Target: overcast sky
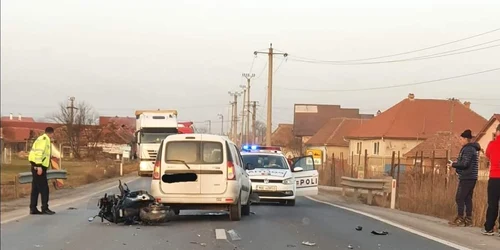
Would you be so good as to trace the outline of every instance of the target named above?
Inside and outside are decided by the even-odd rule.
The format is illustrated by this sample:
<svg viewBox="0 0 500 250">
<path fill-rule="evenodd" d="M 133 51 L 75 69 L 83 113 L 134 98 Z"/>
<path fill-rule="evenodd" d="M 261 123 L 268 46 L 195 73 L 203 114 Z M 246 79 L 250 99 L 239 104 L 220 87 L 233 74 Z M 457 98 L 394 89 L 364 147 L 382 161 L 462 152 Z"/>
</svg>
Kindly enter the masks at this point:
<svg viewBox="0 0 500 250">
<path fill-rule="evenodd" d="M 272 41 L 274 49 L 290 54 L 285 62 L 278 54 L 274 61 L 274 125 L 293 122 L 293 103 L 313 103 L 336 104 L 370 113 L 389 108 L 412 92 L 418 98 L 443 98 L 456 97 L 470 99 L 473 109 L 487 119 L 495 112 L 500 114 L 500 71 L 426 84 L 388 89 L 351 92 L 306 91 L 299 89 L 320 90 L 357 89 L 420 82 L 500 68 L 500 47 L 429 59 L 377 64 L 342 65 L 322 64 L 318 60 L 340 61 L 377 57 L 415 50 L 460 39 L 500 28 L 500 0 L 421 0 L 417 1 L 357 0 L 346 1 L 252 0 L 197 1 L 133 0 L 3 0 L 1 4 L 1 91 L 2 115 L 21 113 L 26 116 L 43 117 L 57 110 L 57 105 L 71 96 L 91 104 L 102 115 L 133 116 L 133 110 L 151 108 L 179 109 L 179 119 L 197 121 L 213 120 L 213 130 L 220 129 L 217 114 L 222 113 L 227 121 L 229 97 L 227 92 L 237 90 L 245 81 L 240 75 L 250 70 L 257 75 L 252 84 L 252 100 L 259 101 L 258 119 L 265 120 L 267 74 L 266 55 L 253 56 L 254 50 L 265 51 Z M 485 43 L 470 49 L 499 45 L 499 41 L 486 43 L 500 38 L 500 30 L 458 43 L 400 56 L 378 59 L 372 61 L 391 61 L 445 52 Z M 297 61 L 299 57 L 317 59 L 312 63 Z"/>
</svg>

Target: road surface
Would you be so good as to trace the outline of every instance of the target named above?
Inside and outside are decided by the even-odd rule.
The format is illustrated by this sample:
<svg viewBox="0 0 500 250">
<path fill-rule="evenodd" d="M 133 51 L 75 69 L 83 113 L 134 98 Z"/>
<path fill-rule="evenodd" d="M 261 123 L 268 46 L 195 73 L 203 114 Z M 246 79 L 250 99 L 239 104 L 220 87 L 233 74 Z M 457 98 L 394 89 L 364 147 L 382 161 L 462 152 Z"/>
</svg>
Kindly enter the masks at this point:
<svg viewBox="0 0 500 250">
<path fill-rule="evenodd" d="M 45 249 L 56 250 L 61 249 L 82 250 L 107 249 L 112 250 L 163 249 L 178 249 L 182 250 L 195 249 L 274 249 L 351 249 L 368 249 L 372 250 L 383 249 L 399 249 L 403 250 L 422 249 L 444 250 L 452 248 L 380 222 L 348 211 L 315 202 L 305 198 L 298 199 L 295 207 L 272 205 L 252 205 L 252 214 L 238 222 L 229 221 L 227 215 L 217 212 L 195 211 L 183 212 L 171 222 L 156 226 L 127 226 L 102 223 L 97 219 L 90 224 L 87 219 L 97 213 L 96 206 L 97 196 L 54 210 L 58 213 L 52 216 L 42 215 L 31 216 L 1 225 L 1 249 L 17 250 L 28 249 Z M 142 189 L 149 190 L 149 178 L 141 178 L 129 184 L 131 190 Z M 388 231 L 388 235 L 383 236 L 371 235 L 371 230 Z M 232 235 L 224 231 L 234 230 L 241 239 L 233 240 Z M 315 242 L 315 246 L 307 246 L 300 244 L 304 241 Z M 354 230 L 357 225 L 364 227 L 362 231 Z M 216 235 L 216 230 L 223 233 Z M 115 189 L 109 193 L 119 191 Z"/>
</svg>

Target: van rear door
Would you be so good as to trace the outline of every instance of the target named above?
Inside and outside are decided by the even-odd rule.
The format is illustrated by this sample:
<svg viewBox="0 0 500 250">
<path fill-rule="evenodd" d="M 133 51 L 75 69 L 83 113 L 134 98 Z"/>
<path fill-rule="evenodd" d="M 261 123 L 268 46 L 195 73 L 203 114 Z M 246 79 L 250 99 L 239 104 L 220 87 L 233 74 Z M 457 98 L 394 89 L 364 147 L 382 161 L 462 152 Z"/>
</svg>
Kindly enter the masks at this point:
<svg viewBox="0 0 500 250">
<path fill-rule="evenodd" d="M 200 157 L 200 140 L 199 135 L 186 135 L 185 140 L 173 140 L 165 142 L 165 150 L 161 153 L 163 154 L 160 172 L 162 177 L 165 175 L 170 175 L 174 176 L 178 174 L 192 173 L 197 175 L 196 181 L 182 181 L 171 183 L 160 181 L 160 187 L 163 193 L 168 194 L 201 194 L 201 180 L 199 175 L 200 169 L 200 165 L 198 164 Z"/>
<path fill-rule="evenodd" d="M 181 181 L 173 183 L 168 183 L 161 181 L 161 188 L 163 193 L 170 194 L 221 194 L 225 192 L 227 185 L 227 168 L 225 159 L 226 155 L 223 142 L 212 139 L 210 135 L 205 141 L 202 135 L 186 135 L 185 140 L 171 141 L 167 141 L 165 148 L 165 153 L 162 165 L 161 173 L 170 175 L 191 173 L 197 176 L 196 181 Z"/>
<path fill-rule="evenodd" d="M 226 157 L 227 159 L 228 150 L 223 150 L 226 149 L 225 142 L 218 141 L 214 140 L 202 140 L 201 143 L 202 154 L 201 163 L 199 166 L 200 170 L 199 178 L 201 179 L 201 194 L 222 194 L 226 191 L 227 185 L 227 164 Z"/>
</svg>

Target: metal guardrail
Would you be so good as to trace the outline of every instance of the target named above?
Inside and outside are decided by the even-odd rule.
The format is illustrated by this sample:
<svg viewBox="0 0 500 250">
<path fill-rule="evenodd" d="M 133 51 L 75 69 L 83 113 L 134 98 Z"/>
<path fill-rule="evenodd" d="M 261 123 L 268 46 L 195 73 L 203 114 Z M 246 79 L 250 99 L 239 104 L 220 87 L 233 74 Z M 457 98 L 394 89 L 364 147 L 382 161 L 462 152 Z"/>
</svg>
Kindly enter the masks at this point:
<svg viewBox="0 0 500 250">
<path fill-rule="evenodd" d="M 390 178 L 378 179 L 360 179 L 342 176 L 344 177 L 341 177 L 342 195 L 345 196 L 346 188 L 350 188 L 354 189 L 355 194 L 357 195 L 359 190 L 368 190 L 367 204 L 372 205 L 373 199 L 373 191 L 377 191 L 385 193 L 391 193 L 391 196 L 394 196 L 395 190 L 395 180 Z M 393 206 L 392 197 L 391 198 L 391 207 Z"/>
<path fill-rule="evenodd" d="M 67 171 L 65 170 L 47 170 L 47 179 L 67 179 Z M 30 183 L 32 182 L 33 178 L 32 173 L 30 172 L 22 172 L 24 173 L 19 173 L 18 178 L 19 183 L 23 184 Z"/>
</svg>

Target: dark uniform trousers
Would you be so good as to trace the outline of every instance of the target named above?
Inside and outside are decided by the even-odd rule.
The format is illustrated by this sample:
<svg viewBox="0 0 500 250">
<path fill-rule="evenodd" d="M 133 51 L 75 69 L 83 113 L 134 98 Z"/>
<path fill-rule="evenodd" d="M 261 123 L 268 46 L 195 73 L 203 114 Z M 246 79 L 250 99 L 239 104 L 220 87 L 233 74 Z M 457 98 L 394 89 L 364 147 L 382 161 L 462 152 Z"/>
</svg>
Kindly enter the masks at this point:
<svg viewBox="0 0 500 250">
<path fill-rule="evenodd" d="M 30 162 L 32 167 L 31 166 L 31 170 L 33 178 L 32 182 L 31 197 L 30 208 L 34 211 L 37 207 L 39 193 L 41 195 L 42 211 L 47 210 L 48 208 L 49 193 L 49 189 L 47 175 L 47 168 L 33 162 Z M 34 167 L 41 167 L 43 170 L 42 175 L 38 175 Z"/>
</svg>

